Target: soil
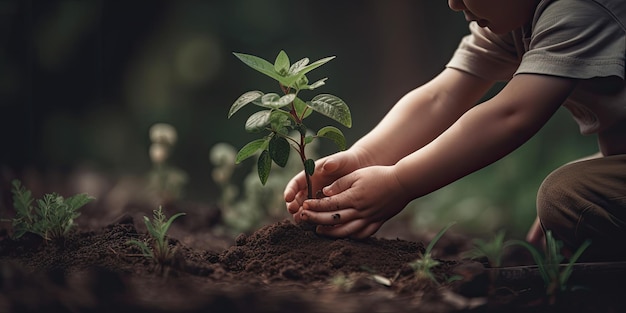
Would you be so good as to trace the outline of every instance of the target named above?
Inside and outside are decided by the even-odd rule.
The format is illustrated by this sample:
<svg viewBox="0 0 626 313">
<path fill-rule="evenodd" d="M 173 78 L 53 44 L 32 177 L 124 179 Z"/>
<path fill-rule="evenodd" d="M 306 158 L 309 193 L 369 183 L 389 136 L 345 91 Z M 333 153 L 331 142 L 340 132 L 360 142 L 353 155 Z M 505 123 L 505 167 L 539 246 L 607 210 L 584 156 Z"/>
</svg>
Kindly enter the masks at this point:
<svg viewBox="0 0 626 313">
<path fill-rule="evenodd" d="M 470 239 L 450 231 L 436 244 L 434 254 L 441 263 L 432 271 L 437 282 L 417 274 L 409 264 L 420 258 L 430 238 L 407 235 L 406 239 L 375 237 L 364 240 L 336 239 L 321 237 L 286 220 L 269 223 L 252 233 L 231 237 L 218 233 L 219 210 L 205 208 L 191 211 L 174 222 L 168 237 L 174 256 L 162 266 L 142 256 L 137 248 L 128 244 L 128 239 L 148 239 L 142 220 L 147 211 L 131 210 L 112 220 L 86 212 L 79 218 L 80 226 L 63 239 L 47 242 L 35 235 L 27 234 L 16 241 L 10 237 L 11 230 L 5 225 L 0 234 L 0 312 L 331 312 L 547 312 L 558 311 L 579 312 L 625 312 L 623 268 L 604 276 L 600 272 L 585 276 L 576 271 L 570 284 L 584 287 L 561 293 L 555 298 L 545 297 L 545 288 L 533 269 L 525 268 L 521 276 L 511 272 L 495 282 L 489 278 L 492 271 L 482 262 L 468 260 L 459 256 L 470 246 Z M 507 257 L 509 263 L 527 263 L 527 256 L 515 252 Z M 168 217 L 175 212 L 167 211 Z"/>
</svg>

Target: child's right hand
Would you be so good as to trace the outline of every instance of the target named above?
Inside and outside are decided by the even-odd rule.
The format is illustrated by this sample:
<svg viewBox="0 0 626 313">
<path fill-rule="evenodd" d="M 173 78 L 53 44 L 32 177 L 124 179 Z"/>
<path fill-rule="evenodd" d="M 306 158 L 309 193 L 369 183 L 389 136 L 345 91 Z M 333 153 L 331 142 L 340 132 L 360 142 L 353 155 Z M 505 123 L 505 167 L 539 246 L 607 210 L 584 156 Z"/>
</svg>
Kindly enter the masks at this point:
<svg viewBox="0 0 626 313">
<path fill-rule="evenodd" d="M 358 169 L 367 165 L 360 159 L 355 150 L 350 149 L 323 158 L 317 161 L 314 174 L 311 178 L 313 197 L 315 198 L 324 197 L 321 193 L 322 188 L 331 184 L 337 179 Z M 285 189 L 284 196 L 287 206 L 287 210 L 292 214 L 296 222 L 300 222 L 300 216 L 299 211 L 301 210 L 303 202 L 307 199 L 307 184 L 304 172 L 302 171 L 290 180 Z"/>
</svg>

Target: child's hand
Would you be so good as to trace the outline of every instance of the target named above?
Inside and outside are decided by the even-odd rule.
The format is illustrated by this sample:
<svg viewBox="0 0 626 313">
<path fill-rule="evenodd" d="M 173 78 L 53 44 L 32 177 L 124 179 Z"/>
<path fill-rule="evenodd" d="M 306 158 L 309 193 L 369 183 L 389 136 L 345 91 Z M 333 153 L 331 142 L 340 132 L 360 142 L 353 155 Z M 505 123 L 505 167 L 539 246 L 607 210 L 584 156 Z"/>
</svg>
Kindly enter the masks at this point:
<svg viewBox="0 0 626 313">
<path fill-rule="evenodd" d="M 336 237 L 365 238 L 374 234 L 382 225 L 386 221 L 401 211 L 411 199 L 409 195 L 400 184 L 396 177 L 394 166 L 373 166 L 360 169 L 338 179 L 333 183 L 322 190 L 327 197 L 322 199 L 306 200 L 303 205 L 303 209 L 300 213 L 300 220 L 307 220 L 319 225 L 317 229 L 318 234 Z"/>
<path fill-rule="evenodd" d="M 338 178 L 343 176 L 361 167 L 362 163 L 359 158 L 353 150 L 346 150 L 321 159 L 316 162 L 316 166 L 314 174 L 311 178 L 313 197 L 318 198 L 325 196 L 321 192 L 321 188 L 330 184 Z M 300 216 L 299 211 L 301 210 L 303 202 L 307 199 L 307 182 L 303 171 L 290 180 L 285 189 L 284 194 L 284 198 L 286 202 L 288 211 L 292 214 L 296 222 L 300 222 Z"/>
</svg>

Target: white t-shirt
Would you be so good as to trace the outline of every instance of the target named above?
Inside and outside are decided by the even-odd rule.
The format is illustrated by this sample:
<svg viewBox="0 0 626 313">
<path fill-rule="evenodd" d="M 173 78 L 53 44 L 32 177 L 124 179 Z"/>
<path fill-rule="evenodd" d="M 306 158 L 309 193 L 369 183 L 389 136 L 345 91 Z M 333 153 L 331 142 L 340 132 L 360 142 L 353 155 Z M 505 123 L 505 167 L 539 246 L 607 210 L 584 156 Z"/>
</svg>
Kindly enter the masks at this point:
<svg viewBox="0 0 626 313">
<path fill-rule="evenodd" d="M 464 37 L 447 67 L 462 70 L 483 78 L 496 81 L 505 81 L 517 74 L 539 74 L 573 78 L 581 80 L 572 94 L 563 105 L 568 108 L 579 125 L 581 133 L 586 134 L 597 133 L 617 123 L 626 122 L 626 0 L 544 0 L 539 3 L 531 23 L 506 35 L 496 35 L 486 28 L 481 28 L 474 22 L 470 23 L 471 34 Z"/>
</svg>

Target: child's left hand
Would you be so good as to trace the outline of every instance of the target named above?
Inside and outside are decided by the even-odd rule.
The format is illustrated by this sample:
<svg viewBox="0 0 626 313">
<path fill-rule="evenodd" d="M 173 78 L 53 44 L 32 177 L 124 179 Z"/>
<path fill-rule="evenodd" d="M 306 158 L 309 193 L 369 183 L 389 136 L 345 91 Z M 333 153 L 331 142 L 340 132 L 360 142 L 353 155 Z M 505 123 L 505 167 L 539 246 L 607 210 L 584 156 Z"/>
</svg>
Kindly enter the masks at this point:
<svg viewBox="0 0 626 313">
<path fill-rule="evenodd" d="M 323 192 L 327 197 L 320 199 L 311 199 L 304 202 L 300 218 L 318 224 L 317 233 L 323 235 L 334 237 L 348 237 L 360 239 L 373 235 L 382 225 L 386 221 L 400 212 L 408 203 L 412 199 L 409 194 L 400 184 L 396 177 L 395 168 L 391 166 L 372 166 L 359 169 L 338 179 L 330 185 L 324 188 Z"/>
</svg>

